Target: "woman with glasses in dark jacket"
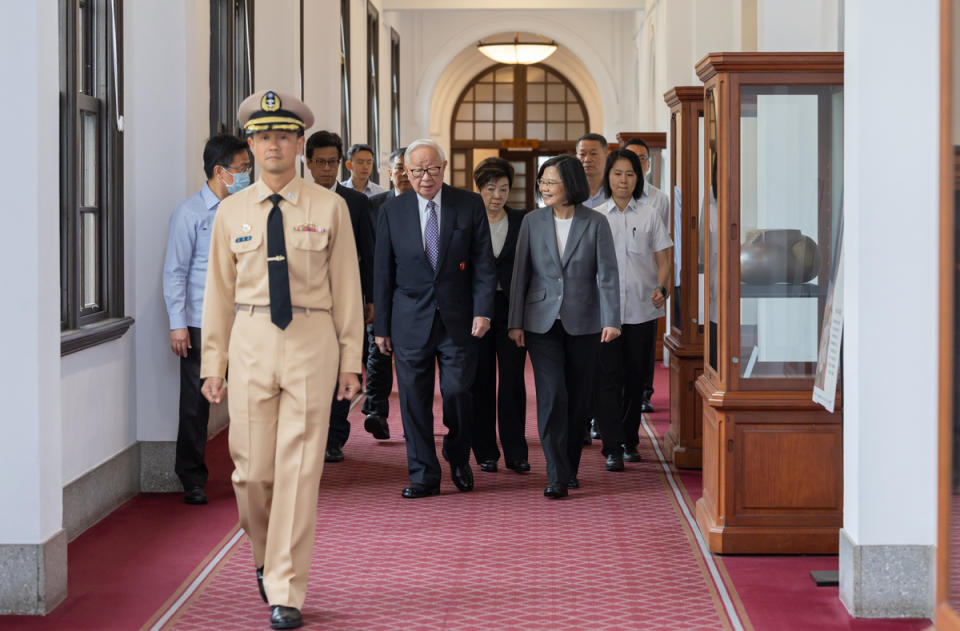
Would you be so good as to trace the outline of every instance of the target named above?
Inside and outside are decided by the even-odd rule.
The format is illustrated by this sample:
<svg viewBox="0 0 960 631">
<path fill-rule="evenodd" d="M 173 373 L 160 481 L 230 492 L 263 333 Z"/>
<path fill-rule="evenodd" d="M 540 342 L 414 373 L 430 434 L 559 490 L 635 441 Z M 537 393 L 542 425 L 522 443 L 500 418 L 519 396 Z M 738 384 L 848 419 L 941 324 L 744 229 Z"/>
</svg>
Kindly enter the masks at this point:
<svg viewBox="0 0 960 631">
<path fill-rule="evenodd" d="M 566 496 L 569 488 L 579 488 L 578 470 L 585 427 L 590 414 L 589 404 L 601 344 L 611 341 L 620 335 L 619 277 L 611 230 L 604 216 L 582 204 L 589 197 L 587 181 L 581 164 L 572 156 L 563 155 L 552 158 L 541 165 L 536 186 L 545 206 L 525 216 L 518 236 L 510 295 L 508 326 L 510 338 L 520 347 L 527 346 L 533 365 L 537 395 L 538 428 L 546 460 L 549 483 L 544 492 L 545 496 L 554 499 Z"/>
<path fill-rule="evenodd" d="M 478 340 L 478 360 L 473 395 L 473 452 L 482 472 L 496 472 L 500 453 L 496 442 L 498 429 L 506 467 L 519 473 L 530 471 L 525 435 L 526 393 L 524 378 L 525 349 L 516 346 L 508 337 L 507 321 L 508 301 L 517 240 L 524 212 L 506 207 L 515 171 L 508 161 L 494 157 L 481 161 L 473 172 L 477 188 L 483 199 L 490 227 L 491 241 L 495 261 L 497 282 L 491 328 L 486 335 Z"/>
</svg>

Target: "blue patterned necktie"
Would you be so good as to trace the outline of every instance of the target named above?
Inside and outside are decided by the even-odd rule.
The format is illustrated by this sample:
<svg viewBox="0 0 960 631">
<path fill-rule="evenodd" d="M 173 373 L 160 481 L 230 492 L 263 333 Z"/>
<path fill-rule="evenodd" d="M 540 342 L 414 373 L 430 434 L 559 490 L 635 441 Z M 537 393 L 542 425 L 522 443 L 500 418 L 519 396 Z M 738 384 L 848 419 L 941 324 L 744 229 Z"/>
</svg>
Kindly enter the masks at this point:
<svg viewBox="0 0 960 631">
<path fill-rule="evenodd" d="M 436 204 L 431 200 L 427 202 L 426 207 L 429 213 L 424 231 L 425 253 L 433 269 L 436 270 L 437 264 L 439 241 L 438 219 L 437 215 Z"/>
</svg>

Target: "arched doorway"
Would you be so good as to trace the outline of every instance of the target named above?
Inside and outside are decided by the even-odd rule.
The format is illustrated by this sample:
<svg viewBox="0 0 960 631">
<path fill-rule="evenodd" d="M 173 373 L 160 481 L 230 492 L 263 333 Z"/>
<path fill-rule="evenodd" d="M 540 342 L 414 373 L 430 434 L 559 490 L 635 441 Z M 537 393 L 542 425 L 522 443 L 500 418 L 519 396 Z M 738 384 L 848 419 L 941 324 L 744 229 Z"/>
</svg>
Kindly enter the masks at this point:
<svg viewBox="0 0 960 631">
<path fill-rule="evenodd" d="M 457 101 L 451 126 L 451 181 L 454 186 L 473 190 L 472 173 L 475 164 L 490 156 L 502 156 L 513 164 L 516 174 L 508 203 L 515 208 L 534 209 L 534 182 L 539 163 L 551 156 L 573 152 L 577 139 L 590 129 L 589 119 L 583 99 L 567 78 L 546 64 L 522 65 L 496 64 L 477 74 L 462 91 Z"/>
</svg>

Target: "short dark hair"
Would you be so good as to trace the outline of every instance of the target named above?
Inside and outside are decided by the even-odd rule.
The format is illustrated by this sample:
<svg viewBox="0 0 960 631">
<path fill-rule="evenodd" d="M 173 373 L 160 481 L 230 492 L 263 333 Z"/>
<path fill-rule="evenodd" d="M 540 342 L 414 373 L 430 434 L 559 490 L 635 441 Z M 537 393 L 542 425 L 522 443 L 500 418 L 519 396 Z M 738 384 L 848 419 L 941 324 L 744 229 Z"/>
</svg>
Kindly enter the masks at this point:
<svg viewBox="0 0 960 631">
<path fill-rule="evenodd" d="M 556 167 L 567 194 L 567 203 L 573 205 L 582 203 L 589 198 L 589 187 L 582 164 L 573 156 L 564 154 L 549 159 L 542 164 L 538 172 L 537 181 L 537 194 L 542 199 L 539 183 L 546 168 Z"/>
<path fill-rule="evenodd" d="M 507 160 L 497 157 L 490 157 L 480 162 L 475 169 L 473 175 L 475 181 L 478 189 L 482 188 L 491 181 L 496 181 L 503 177 L 507 177 L 510 188 L 513 186 L 514 168 Z"/>
<path fill-rule="evenodd" d="M 215 166 L 228 168 L 233 161 L 236 154 L 242 151 L 246 151 L 252 162 L 252 154 L 246 141 L 240 137 L 229 134 L 219 134 L 211 137 L 206 141 L 203 154 L 204 171 L 208 180 L 212 178 Z"/>
<path fill-rule="evenodd" d="M 343 159 L 343 144 L 339 135 L 330 131 L 322 130 L 314 133 L 308 138 L 305 149 L 305 153 L 308 160 L 312 159 L 312 153 L 315 149 L 327 147 L 336 147 L 339 159 Z"/>
<path fill-rule="evenodd" d="M 624 149 L 632 145 L 636 145 L 643 146 L 647 150 L 647 154 L 650 155 L 650 149 L 646 142 L 641 138 L 636 137 L 629 139 L 624 145 Z"/>
<path fill-rule="evenodd" d="M 389 156 L 388 161 L 388 166 L 392 169 L 395 162 L 397 158 L 403 158 L 406 151 L 406 147 L 400 147 L 392 152 Z"/>
<path fill-rule="evenodd" d="M 361 151 L 365 151 L 371 153 L 372 157 L 374 154 L 373 149 L 369 145 L 365 144 L 358 144 L 360 143 L 352 145 L 347 152 L 347 159 L 352 160 L 355 154 Z"/>
<path fill-rule="evenodd" d="M 612 197 L 612 189 L 609 182 L 611 170 L 617 161 L 623 159 L 629 161 L 637 176 L 637 182 L 631 197 L 638 199 L 642 196 L 644 185 L 644 179 L 642 167 L 639 157 L 632 151 L 625 149 L 618 149 L 609 153 L 606 162 L 603 179 L 603 184 L 605 193 L 608 199 Z"/>
<path fill-rule="evenodd" d="M 577 147 L 582 141 L 593 141 L 600 142 L 606 150 L 608 146 L 608 142 L 606 138 L 602 135 L 597 133 L 587 133 L 579 138 L 576 143 Z"/>
</svg>

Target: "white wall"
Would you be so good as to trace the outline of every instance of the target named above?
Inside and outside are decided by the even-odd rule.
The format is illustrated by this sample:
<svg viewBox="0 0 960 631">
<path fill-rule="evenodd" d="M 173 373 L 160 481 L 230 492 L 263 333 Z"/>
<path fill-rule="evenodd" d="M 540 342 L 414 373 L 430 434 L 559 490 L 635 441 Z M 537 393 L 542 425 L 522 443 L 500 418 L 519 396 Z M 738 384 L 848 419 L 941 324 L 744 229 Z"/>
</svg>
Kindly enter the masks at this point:
<svg viewBox="0 0 960 631">
<path fill-rule="evenodd" d="M 137 428 L 136 439 L 143 441 L 174 441 L 177 433 L 178 363 L 169 346 L 169 323 L 162 295 L 161 280 L 169 218 L 174 208 L 198 188 L 197 159 L 208 132 L 209 89 L 205 74 L 192 66 L 209 66 L 209 56 L 195 56 L 196 40 L 188 39 L 189 23 L 196 18 L 196 7 L 191 0 L 159 3 L 128 3 L 125 12 L 125 88 L 127 127 L 125 134 L 125 194 L 127 230 L 126 255 L 126 293 L 134 305 L 134 337 L 135 379 L 133 412 Z M 198 40 L 209 38 L 209 29 L 192 28 L 192 36 Z M 103 410 L 97 410 L 96 423 L 103 424 Z M 99 378 L 111 376 L 114 366 Z M 188 173 L 187 164 L 195 165 Z"/>
<path fill-rule="evenodd" d="M 840 30 L 841 0 L 805 0 L 801 3 L 794 0 L 756 0 L 757 5 L 758 41 L 758 51 L 833 51 L 840 50 L 839 41 Z M 877 2 L 871 6 L 871 13 L 875 12 L 883 3 Z M 904 6 L 901 2 L 898 11 L 902 23 Z"/>
<path fill-rule="evenodd" d="M 845 23 L 845 117 L 844 150 L 845 221 L 844 460 L 844 528 L 858 544 L 934 544 L 936 535 L 937 393 L 938 133 L 938 0 L 918 0 L 910 5 L 910 28 L 904 28 L 902 4 L 893 0 L 847 0 Z M 890 161 L 890 138 L 909 139 L 909 149 L 902 159 Z M 889 180 L 908 185 L 908 198 L 890 194 Z M 890 90 L 890 77 L 896 77 L 897 90 Z"/>
<path fill-rule="evenodd" d="M 57 177 L 59 155 L 58 64 L 58 12 L 56 2 L 6 4 L 4 14 L 5 37 L 0 38 L 0 57 L 18 62 L 0 64 L 0 82 L 17 96 L 4 100 L 0 108 L 6 120 L 17 121 L 6 129 L 7 150 L 0 154 L 0 170 L 8 183 L 4 204 L 8 221 L 6 242 L 0 250 L 0 277 L 8 300 L 0 318 L 5 335 L 5 361 L 0 364 L 0 397 L 3 401 L 3 421 L 0 425 L 0 502 L 5 518 L 0 520 L 0 543 L 42 543 L 61 528 L 62 486 L 59 456 L 61 447 L 59 361 L 59 188 Z"/>
</svg>

